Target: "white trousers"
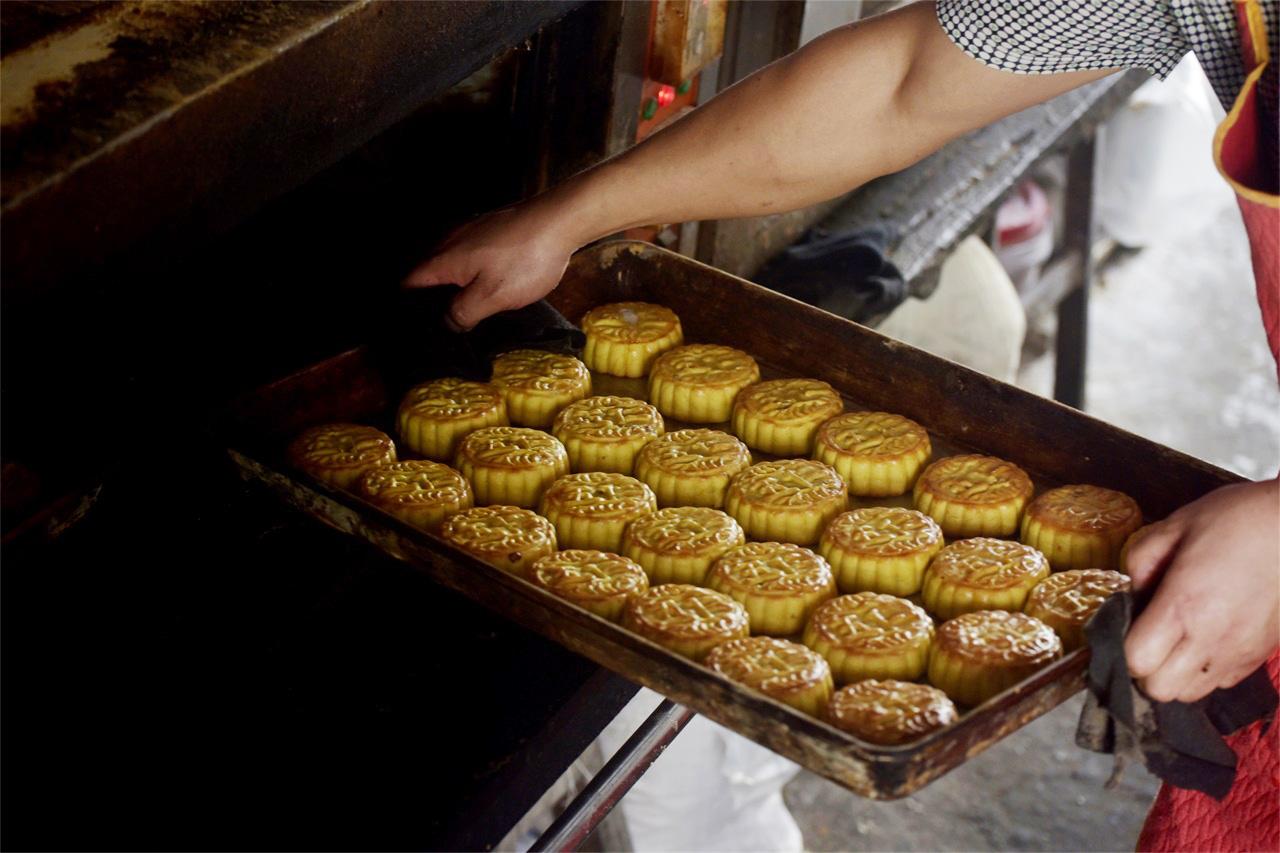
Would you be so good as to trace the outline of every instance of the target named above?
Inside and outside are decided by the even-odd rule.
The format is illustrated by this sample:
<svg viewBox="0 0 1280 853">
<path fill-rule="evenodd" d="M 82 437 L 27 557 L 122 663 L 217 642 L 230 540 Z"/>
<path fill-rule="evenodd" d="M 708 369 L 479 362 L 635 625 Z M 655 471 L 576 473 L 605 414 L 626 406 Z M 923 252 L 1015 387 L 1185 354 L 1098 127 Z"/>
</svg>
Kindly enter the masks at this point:
<svg viewBox="0 0 1280 853">
<path fill-rule="evenodd" d="M 782 787 L 797 773 L 798 765 L 700 716 L 695 716 L 619 804 L 635 851 L 801 851 L 803 838 L 782 797 Z M 602 733 L 598 741 L 606 759 L 614 753 L 658 705 L 662 697 L 644 687 Z"/>
</svg>

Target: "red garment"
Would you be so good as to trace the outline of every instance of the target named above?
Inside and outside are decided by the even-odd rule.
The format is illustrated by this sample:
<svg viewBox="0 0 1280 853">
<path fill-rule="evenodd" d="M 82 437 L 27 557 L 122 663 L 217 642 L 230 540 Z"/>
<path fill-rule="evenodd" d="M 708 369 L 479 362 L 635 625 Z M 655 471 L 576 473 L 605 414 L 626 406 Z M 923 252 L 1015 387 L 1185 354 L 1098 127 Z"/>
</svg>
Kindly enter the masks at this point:
<svg viewBox="0 0 1280 853">
<path fill-rule="evenodd" d="M 1221 803 L 1200 792 L 1162 786 L 1138 841 L 1138 849 L 1156 851 L 1280 851 L 1280 723 L 1273 724 L 1264 735 L 1261 721 L 1226 739 L 1239 758 L 1236 781 L 1227 797 Z M 1280 194 L 1276 182 L 1277 164 L 1266 162 L 1262 135 L 1276 133 L 1275 117 L 1266 117 L 1259 101 L 1258 82 L 1269 63 L 1265 26 L 1257 0 L 1236 0 L 1244 64 L 1249 71 L 1242 91 L 1215 136 L 1215 157 L 1220 171 L 1235 190 L 1249 236 L 1259 302 L 1271 348 L 1280 372 Z M 1272 654 L 1266 664 L 1271 681 L 1280 689 L 1280 650 Z"/>
<path fill-rule="evenodd" d="M 1226 739 L 1239 758 L 1236 780 L 1228 796 L 1220 802 L 1200 792 L 1163 784 L 1137 842 L 1137 850 L 1145 851 L 1278 851 L 1280 847 L 1280 724 L 1274 722 L 1265 734 L 1261 733 L 1263 723 L 1259 721 Z M 1267 671 L 1273 683 L 1280 686 L 1280 653 L 1273 653 L 1267 662 Z"/>
</svg>

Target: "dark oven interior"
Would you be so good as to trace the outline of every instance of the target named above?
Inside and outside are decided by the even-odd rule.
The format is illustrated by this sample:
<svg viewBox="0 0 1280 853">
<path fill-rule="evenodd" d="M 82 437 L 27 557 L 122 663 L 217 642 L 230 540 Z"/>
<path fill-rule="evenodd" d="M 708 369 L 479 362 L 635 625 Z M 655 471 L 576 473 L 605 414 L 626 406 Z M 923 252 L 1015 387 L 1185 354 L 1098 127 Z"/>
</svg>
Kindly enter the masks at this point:
<svg viewBox="0 0 1280 853">
<path fill-rule="evenodd" d="M 3 352 L 5 782 L 10 844 L 19 847 L 159 849 L 201 844 L 210 848 L 479 848 L 496 843 L 630 696 L 635 687 L 435 585 L 385 557 L 285 510 L 239 481 L 208 429 L 217 412 L 241 391 L 374 336 L 389 322 L 402 276 L 451 228 L 479 213 L 513 202 L 606 155 L 616 133 L 615 62 L 623 40 L 624 4 L 497 4 L 474 22 L 467 4 L 404 4 L 439 16 L 432 56 L 439 91 L 386 97 L 404 116 L 357 146 L 316 137 L 313 129 L 263 128 L 262 133 L 296 132 L 313 173 L 268 201 L 274 163 L 236 162 L 233 181 L 193 204 L 176 204 L 150 233 L 75 264 L 75 224 L 65 210 L 6 217 Z M 226 169 L 245 149 L 220 148 L 216 123 L 176 170 L 170 162 L 116 164 L 95 191 L 129 197 L 190 171 Z M 6 130 L 6 166 L 48 144 L 49 134 Z M 72 9 L 6 6 L 4 24 L 44 25 L 46 13 L 70 18 Z M 279 82 L 280 111 L 325 78 Z M 55 133 L 62 103 L 38 117 Z M 439 333 L 438 319 L 423 315 L 423 335 Z M 70 101 L 86 91 L 42 92 Z M 411 59 L 371 56 L 391 67 Z"/>
</svg>

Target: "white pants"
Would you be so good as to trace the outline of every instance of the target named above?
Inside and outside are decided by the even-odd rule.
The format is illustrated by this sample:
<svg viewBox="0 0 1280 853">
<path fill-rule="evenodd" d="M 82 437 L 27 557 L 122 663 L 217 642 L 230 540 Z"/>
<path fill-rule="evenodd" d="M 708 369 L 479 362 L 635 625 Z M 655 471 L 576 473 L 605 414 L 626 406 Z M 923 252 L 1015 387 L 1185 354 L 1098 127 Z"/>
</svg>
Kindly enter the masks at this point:
<svg viewBox="0 0 1280 853">
<path fill-rule="evenodd" d="M 635 851 L 801 851 L 803 837 L 783 801 L 781 790 L 798 770 L 797 765 L 700 716 L 695 716 L 619 804 Z M 610 757 L 660 703 L 662 696 L 643 688 L 602 733 L 598 741 L 605 757 Z"/>
</svg>

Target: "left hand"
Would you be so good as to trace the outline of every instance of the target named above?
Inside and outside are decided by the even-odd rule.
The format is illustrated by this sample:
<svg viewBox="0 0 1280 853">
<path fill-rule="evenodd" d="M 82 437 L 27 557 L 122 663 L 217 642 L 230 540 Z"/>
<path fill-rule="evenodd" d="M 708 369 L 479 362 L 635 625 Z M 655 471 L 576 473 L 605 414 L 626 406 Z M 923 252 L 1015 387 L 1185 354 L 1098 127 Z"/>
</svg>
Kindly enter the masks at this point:
<svg viewBox="0 0 1280 853">
<path fill-rule="evenodd" d="M 1236 685 L 1266 660 L 1280 642 L 1280 481 L 1271 480 L 1223 487 L 1176 511 L 1130 548 L 1125 567 L 1136 591 L 1157 583 L 1153 597 L 1131 629 L 1124 645 L 1130 672 L 1154 700 L 1194 702 L 1217 688 Z"/>
</svg>

